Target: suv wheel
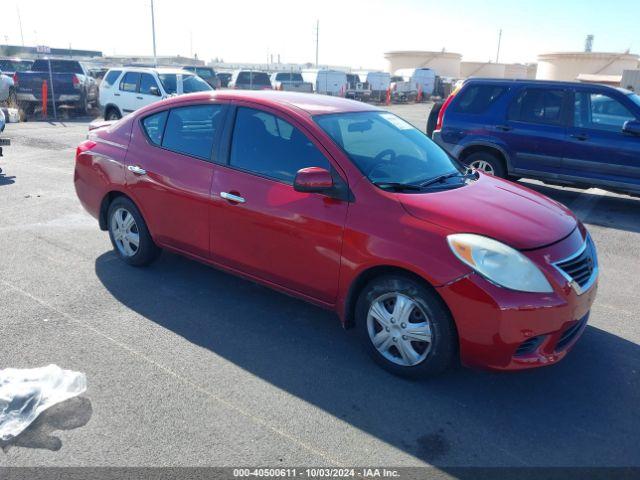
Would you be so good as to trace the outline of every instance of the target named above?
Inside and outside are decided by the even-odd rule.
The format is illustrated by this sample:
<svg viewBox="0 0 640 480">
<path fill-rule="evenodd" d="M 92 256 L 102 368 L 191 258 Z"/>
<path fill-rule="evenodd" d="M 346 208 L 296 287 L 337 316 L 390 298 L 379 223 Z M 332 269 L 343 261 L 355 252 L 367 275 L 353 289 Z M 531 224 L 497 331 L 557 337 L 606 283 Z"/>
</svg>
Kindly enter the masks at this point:
<svg viewBox="0 0 640 480">
<path fill-rule="evenodd" d="M 110 107 L 107 111 L 105 115 L 105 120 L 110 121 L 120 120 L 121 116 L 118 110 L 114 107 Z"/>
<path fill-rule="evenodd" d="M 470 155 L 464 159 L 464 163 L 471 167 L 489 174 L 504 178 L 506 174 L 505 168 L 500 158 L 491 153 L 482 151 L 481 152 L 477 152 Z"/>
<path fill-rule="evenodd" d="M 360 295 L 356 307 L 356 327 L 360 338 L 366 349 L 376 362 L 389 371 L 398 375 L 417 378 L 432 376 L 442 372 L 452 364 L 456 353 L 457 337 L 451 316 L 436 294 L 418 281 L 399 275 L 390 275 L 376 278 L 366 286 Z"/>
<path fill-rule="evenodd" d="M 108 227 L 110 239 L 120 259 L 133 266 L 142 266 L 150 264 L 158 257 L 161 251 L 153 241 L 143 218 L 138 209 L 132 201 L 125 197 L 118 197 L 110 204 L 108 212 Z"/>
</svg>

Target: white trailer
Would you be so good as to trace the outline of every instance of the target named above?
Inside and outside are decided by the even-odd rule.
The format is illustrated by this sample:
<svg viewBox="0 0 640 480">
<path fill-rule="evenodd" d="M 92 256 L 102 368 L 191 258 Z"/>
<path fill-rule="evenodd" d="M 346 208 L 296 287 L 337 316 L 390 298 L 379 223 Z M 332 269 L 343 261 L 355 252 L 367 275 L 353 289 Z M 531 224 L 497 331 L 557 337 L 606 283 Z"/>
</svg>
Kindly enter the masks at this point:
<svg viewBox="0 0 640 480">
<path fill-rule="evenodd" d="M 623 72 L 620 86 L 625 89 L 631 90 L 636 93 L 640 94 L 640 70 L 623 70 Z"/>
<path fill-rule="evenodd" d="M 367 83 L 371 91 L 371 98 L 380 102 L 384 101 L 391 82 L 391 76 L 388 72 L 372 71 L 367 71 L 363 72 L 359 72 L 360 78 Z"/>
<path fill-rule="evenodd" d="M 423 98 L 428 98 L 433 94 L 435 86 L 435 79 L 436 75 L 434 70 L 427 68 L 410 68 L 406 69 L 400 69 L 395 72 L 395 76 L 400 76 L 411 79 L 412 83 L 414 83 L 417 90 L 422 92 Z"/>
<path fill-rule="evenodd" d="M 303 70 L 302 75 L 305 81 L 313 84 L 313 89 L 315 93 L 336 96 L 344 96 L 347 89 L 347 77 L 345 72 L 334 70 L 325 70 L 312 69 L 308 70 Z"/>
</svg>

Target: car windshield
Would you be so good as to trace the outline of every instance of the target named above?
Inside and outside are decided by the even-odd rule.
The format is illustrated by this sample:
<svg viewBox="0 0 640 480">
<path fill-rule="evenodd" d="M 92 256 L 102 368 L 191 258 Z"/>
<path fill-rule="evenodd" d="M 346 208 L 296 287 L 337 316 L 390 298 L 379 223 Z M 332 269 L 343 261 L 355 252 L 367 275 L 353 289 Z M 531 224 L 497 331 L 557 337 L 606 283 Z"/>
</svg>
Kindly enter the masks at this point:
<svg viewBox="0 0 640 480">
<path fill-rule="evenodd" d="M 640 107 L 640 95 L 639 95 L 635 93 L 632 93 L 627 96 L 636 104 L 636 105 Z"/>
<path fill-rule="evenodd" d="M 177 94 L 177 74 L 159 74 L 158 76 L 166 93 L 169 94 Z"/>
<path fill-rule="evenodd" d="M 191 93 L 195 92 L 212 90 L 212 87 L 201 78 L 197 76 L 193 75 L 183 75 L 183 93 Z"/>
<path fill-rule="evenodd" d="M 400 118 L 388 112 L 376 111 L 316 115 L 314 120 L 345 152 L 367 178 L 374 183 L 390 185 L 419 185 L 442 176 L 455 176 L 461 173 L 457 164 L 439 147 L 420 131 Z"/>
</svg>

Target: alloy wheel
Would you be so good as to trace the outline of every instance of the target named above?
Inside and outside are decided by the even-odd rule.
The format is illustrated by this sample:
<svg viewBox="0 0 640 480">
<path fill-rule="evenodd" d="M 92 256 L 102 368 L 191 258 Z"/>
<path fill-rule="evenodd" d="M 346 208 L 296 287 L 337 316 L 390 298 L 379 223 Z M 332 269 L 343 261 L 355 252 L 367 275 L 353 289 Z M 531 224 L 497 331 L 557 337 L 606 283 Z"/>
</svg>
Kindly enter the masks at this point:
<svg viewBox="0 0 640 480">
<path fill-rule="evenodd" d="M 480 170 L 486 173 L 493 175 L 495 175 L 495 170 L 494 168 L 488 161 L 484 160 L 477 160 L 470 163 L 469 166 L 477 170 Z"/>
<path fill-rule="evenodd" d="M 393 292 L 382 295 L 371 303 L 367 317 L 367 328 L 370 340 L 379 353 L 388 360 L 398 365 L 407 367 L 416 365 L 424 361 L 431 350 L 433 339 L 431 323 L 425 311 L 419 303 L 404 294 Z"/>
<path fill-rule="evenodd" d="M 140 237 L 138 227 L 132 214 L 127 210 L 123 208 L 118 208 L 111 217 L 111 229 L 115 243 L 120 253 L 125 257 L 132 257 L 138 252 L 140 241 Z"/>
</svg>

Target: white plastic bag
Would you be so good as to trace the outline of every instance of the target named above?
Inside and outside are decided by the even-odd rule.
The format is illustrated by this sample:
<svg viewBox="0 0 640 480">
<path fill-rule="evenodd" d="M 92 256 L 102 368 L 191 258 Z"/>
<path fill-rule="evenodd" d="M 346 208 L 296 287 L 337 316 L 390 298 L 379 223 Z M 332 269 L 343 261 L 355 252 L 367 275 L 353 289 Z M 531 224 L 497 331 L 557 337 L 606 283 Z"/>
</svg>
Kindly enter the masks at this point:
<svg viewBox="0 0 640 480">
<path fill-rule="evenodd" d="M 85 373 L 64 370 L 52 364 L 45 367 L 30 369 L 20 369 L 8 368 L 0 371 L 0 440 L 5 441 L 17 436 L 35 420 L 39 414 L 51 406 L 83 393 L 87 389 Z"/>
</svg>

